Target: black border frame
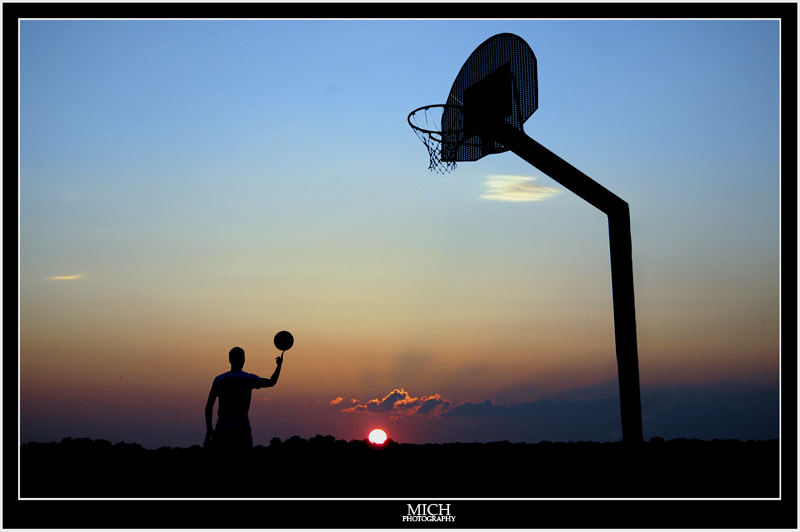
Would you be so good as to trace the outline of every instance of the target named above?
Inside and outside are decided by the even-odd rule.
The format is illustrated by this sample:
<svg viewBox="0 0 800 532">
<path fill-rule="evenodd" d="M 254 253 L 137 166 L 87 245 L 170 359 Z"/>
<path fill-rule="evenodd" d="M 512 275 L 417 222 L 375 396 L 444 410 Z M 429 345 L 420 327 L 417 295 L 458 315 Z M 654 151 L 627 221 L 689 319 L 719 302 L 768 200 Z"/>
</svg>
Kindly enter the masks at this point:
<svg viewBox="0 0 800 532">
<path fill-rule="evenodd" d="M 3 427 L 5 432 L 2 523 L 3 528 L 231 528 L 230 515 L 243 516 L 237 528 L 341 528 L 616 528 L 797 528 L 797 43 L 797 3 L 571 3 L 567 4 L 499 3 L 460 4 L 382 3 L 264 3 L 2 3 L 4 90 L 4 231 L 4 240 Z M 17 498 L 18 368 L 18 259 L 18 210 L 18 19 L 23 18 L 354 18 L 568 18 L 773 18 L 781 20 L 781 325 L 781 396 L 782 496 L 780 500 L 436 500 L 450 505 L 456 522 L 441 524 L 402 524 L 401 517 L 406 514 L 406 504 L 424 502 L 415 500 L 153 500 L 21 500 Z"/>
</svg>

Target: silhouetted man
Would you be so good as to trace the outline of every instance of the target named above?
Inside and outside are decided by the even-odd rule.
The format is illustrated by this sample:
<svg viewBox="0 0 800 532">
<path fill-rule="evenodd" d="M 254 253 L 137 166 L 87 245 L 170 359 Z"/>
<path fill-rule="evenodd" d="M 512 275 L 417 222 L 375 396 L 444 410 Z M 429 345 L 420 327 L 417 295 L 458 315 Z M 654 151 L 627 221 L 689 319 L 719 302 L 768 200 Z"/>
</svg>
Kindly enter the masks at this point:
<svg viewBox="0 0 800 532">
<path fill-rule="evenodd" d="M 213 381 L 205 409 L 205 416 L 207 428 L 204 446 L 208 447 L 212 441 L 215 448 L 237 450 L 252 448 L 253 444 L 248 412 L 251 401 L 251 390 L 274 386 L 278 380 L 284 356 L 275 357 L 277 366 L 271 378 L 267 379 L 242 371 L 245 359 L 244 349 L 235 346 L 229 353 L 231 371 L 218 375 Z M 212 426 L 213 405 L 217 398 L 219 399 L 218 416 L 216 430 Z"/>
</svg>

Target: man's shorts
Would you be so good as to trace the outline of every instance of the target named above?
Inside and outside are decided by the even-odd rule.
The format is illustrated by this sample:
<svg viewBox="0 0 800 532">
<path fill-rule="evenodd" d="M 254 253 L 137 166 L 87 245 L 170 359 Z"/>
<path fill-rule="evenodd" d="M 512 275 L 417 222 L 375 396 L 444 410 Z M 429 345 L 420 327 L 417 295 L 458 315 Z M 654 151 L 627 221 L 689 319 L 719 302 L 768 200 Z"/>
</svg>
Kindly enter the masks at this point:
<svg viewBox="0 0 800 532">
<path fill-rule="evenodd" d="M 233 450 L 252 449 L 253 445 L 251 426 L 242 424 L 244 425 L 217 427 L 214 432 L 213 444 L 214 448 L 224 451 L 227 450 Z"/>
</svg>

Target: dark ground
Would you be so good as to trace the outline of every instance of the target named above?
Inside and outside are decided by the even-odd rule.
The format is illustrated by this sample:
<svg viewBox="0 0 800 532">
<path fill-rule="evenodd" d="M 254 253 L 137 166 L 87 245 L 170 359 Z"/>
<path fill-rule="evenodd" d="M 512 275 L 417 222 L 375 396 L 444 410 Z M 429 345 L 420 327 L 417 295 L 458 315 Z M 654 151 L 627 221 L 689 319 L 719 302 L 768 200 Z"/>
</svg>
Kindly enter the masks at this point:
<svg viewBox="0 0 800 532">
<path fill-rule="evenodd" d="M 725 498 L 778 497 L 778 441 L 698 440 L 653 440 L 631 450 L 620 443 L 496 443 L 399 444 L 390 440 L 380 449 L 362 441 L 335 440 L 332 436 L 316 436 L 308 440 L 295 436 L 283 442 L 276 438 L 267 446 L 257 446 L 250 454 L 221 458 L 200 447 L 145 449 L 138 445 L 86 439 L 66 439 L 56 443 L 27 443 L 21 446 L 21 497 L 146 497 L 227 497 L 242 498 L 303 497 L 340 498 L 344 497 L 487 498 L 590 497 Z"/>
</svg>

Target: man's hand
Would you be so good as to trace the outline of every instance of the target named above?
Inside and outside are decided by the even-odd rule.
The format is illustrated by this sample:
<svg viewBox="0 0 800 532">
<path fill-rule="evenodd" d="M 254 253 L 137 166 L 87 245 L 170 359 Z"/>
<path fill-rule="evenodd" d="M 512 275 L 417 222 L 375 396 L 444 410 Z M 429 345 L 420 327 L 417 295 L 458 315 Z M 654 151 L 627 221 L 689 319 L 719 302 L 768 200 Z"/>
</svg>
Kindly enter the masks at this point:
<svg viewBox="0 0 800 532">
<path fill-rule="evenodd" d="M 280 367 L 283 361 L 283 352 L 278 358 L 277 356 L 275 360 L 277 365 Z"/>
<path fill-rule="evenodd" d="M 203 443 L 204 448 L 209 448 L 211 445 L 213 441 L 213 434 L 214 436 L 213 430 L 207 430 L 205 437 L 204 444 Z"/>
</svg>

